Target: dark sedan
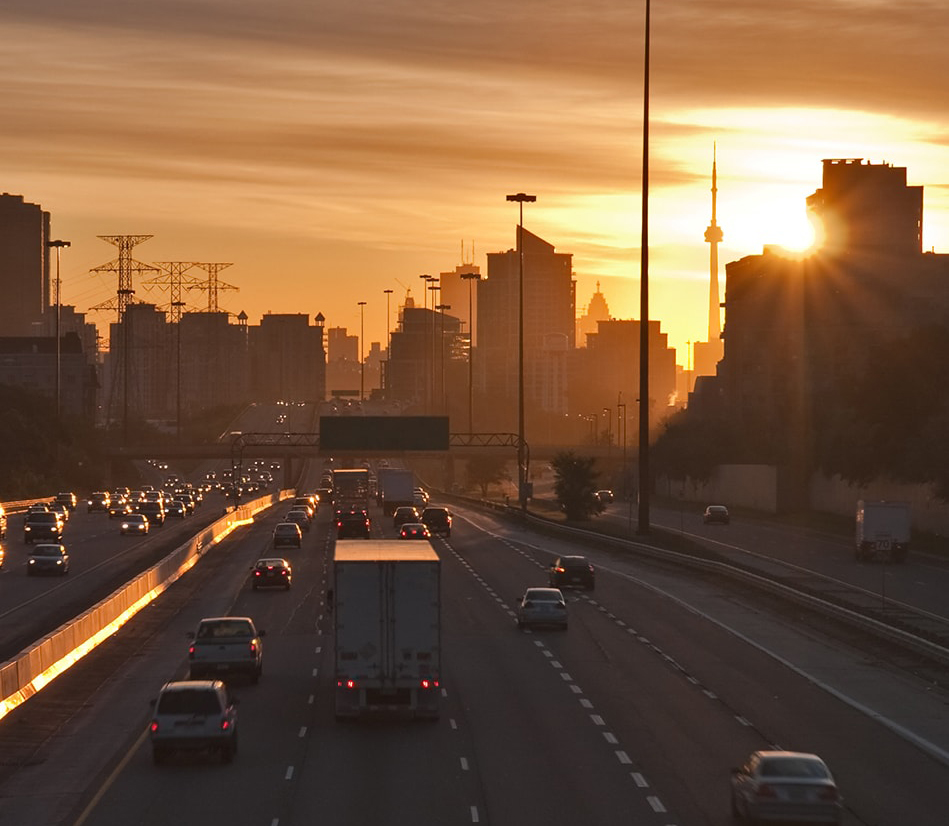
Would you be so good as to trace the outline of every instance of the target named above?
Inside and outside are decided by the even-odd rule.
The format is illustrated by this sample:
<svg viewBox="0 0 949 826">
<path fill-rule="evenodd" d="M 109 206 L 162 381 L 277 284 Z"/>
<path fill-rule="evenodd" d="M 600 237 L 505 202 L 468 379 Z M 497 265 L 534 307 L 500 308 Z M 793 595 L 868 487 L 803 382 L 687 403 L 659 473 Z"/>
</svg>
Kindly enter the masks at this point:
<svg viewBox="0 0 949 826">
<path fill-rule="evenodd" d="M 252 578 L 252 586 L 254 590 L 265 587 L 277 587 L 289 590 L 292 582 L 292 571 L 290 563 L 284 558 L 262 558 L 257 561 L 253 569 Z"/>
<path fill-rule="evenodd" d="M 63 544 L 42 543 L 34 547 L 28 560 L 27 569 L 28 575 L 50 574 L 65 575 L 69 572 L 69 556 Z"/>
<path fill-rule="evenodd" d="M 584 556 L 572 555 L 557 558 L 550 569 L 548 578 L 550 587 L 562 588 L 567 587 L 576 587 L 594 590 L 595 584 L 595 568 Z"/>
</svg>

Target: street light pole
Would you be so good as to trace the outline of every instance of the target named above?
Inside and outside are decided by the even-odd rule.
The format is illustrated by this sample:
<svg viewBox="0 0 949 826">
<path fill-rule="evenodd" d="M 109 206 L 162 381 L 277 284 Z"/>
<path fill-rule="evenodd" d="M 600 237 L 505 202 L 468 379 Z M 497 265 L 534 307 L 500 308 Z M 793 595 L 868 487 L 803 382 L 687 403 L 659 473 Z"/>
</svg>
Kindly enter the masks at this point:
<svg viewBox="0 0 949 826">
<path fill-rule="evenodd" d="M 469 333 L 468 370 L 469 374 L 468 379 L 468 432 L 473 434 L 473 348 L 474 342 L 473 337 L 474 325 L 472 295 L 472 282 L 476 280 L 480 280 L 480 273 L 474 272 L 461 274 L 461 278 L 469 282 Z"/>
<path fill-rule="evenodd" d="M 391 327 L 390 304 L 390 300 L 393 289 L 382 290 L 386 296 L 387 308 L 387 312 L 386 317 L 387 321 L 386 356 L 386 371 L 385 382 L 381 382 L 385 390 L 384 397 L 388 399 L 389 372 L 389 368 L 391 356 Z"/>
<path fill-rule="evenodd" d="M 436 370 L 436 325 L 437 319 L 436 306 L 438 302 L 439 279 L 435 277 L 430 277 L 428 290 L 432 292 L 432 302 L 431 307 L 432 311 L 430 361 L 429 378 L 430 400 L 430 413 L 434 413 L 436 408 L 436 384 L 435 380 Z"/>
<path fill-rule="evenodd" d="M 445 311 L 451 309 L 451 305 L 447 304 L 438 304 L 436 308 L 440 313 L 441 327 L 438 346 L 440 364 L 441 400 L 441 407 L 442 413 L 447 415 L 446 366 L 445 325 Z"/>
<path fill-rule="evenodd" d="M 518 493 L 521 510 L 526 510 L 526 489 L 527 475 L 526 470 L 524 396 L 524 280 L 523 276 L 524 264 L 523 237 L 523 203 L 528 202 L 536 202 L 536 196 L 523 193 L 505 196 L 508 202 L 517 202 L 519 206 L 518 238 L 517 239 L 519 266 L 518 297 L 518 459 L 519 488 Z"/>
<path fill-rule="evenodd" d="M 365 360 L 363 352 L 364 342 L 364 308 L 367 302 L 363 301 L 356 302 L 360 308 L 361 323 L 359 344 L 360 378 L 360 400 L 363 401 L 365 397 L 364 390 L 365 366 Z"/>
<path fill-rule="evenodd" d="M 428 330 L 427 319 L 423 313 L 421 328 L 422 330 L 422 381 L 424 389 L 422 394 L 424 402 L 424 412 L 429 413 L 428 385 L 429 373 L 428 359 L 429 349 L 427 338 L 428 338 Z M 427 302 L 430 282 L 433 280 L 433 276 L 426 274 L 422 274 L 418 276 L 425 281 L 423 288 L 423 309 L 427 311 Z"/>
<path fill-rule="evenodd" d="M 56 297 L 55 330 L 56 363 L 55 368 L 55 407 L 58 427 L 61 413 L 61 295 L 60 258 L 62 248 L 71 246 L 71 242 L 62 240 L 48 241 L 48 247 L 56 249 Z"/>
<path fill-rule="evenodd" d="M 649 331 L 648 246 L 649 123 L 650 16 L 650 0 L 646 0 L 645 12 L 644 51 L 643 134 L 641 230 L 640 355 L 639 408 L 639 431 L 638 534 L 643 535 L 650 533 L 650 513 L 649 422 Z"/>
</svg>

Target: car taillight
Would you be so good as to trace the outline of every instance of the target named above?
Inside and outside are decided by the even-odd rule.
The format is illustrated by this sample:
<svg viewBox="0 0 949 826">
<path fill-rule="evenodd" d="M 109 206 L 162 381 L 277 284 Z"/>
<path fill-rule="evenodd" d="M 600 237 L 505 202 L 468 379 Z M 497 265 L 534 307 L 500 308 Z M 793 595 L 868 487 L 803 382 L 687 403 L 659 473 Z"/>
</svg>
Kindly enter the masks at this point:
<svg viewBox="0 0 949 826">
<path fill-rule="evenodd" d="M 255 577 L 260 577 L 262 574 L 262 572 L 258 570 L 254 572 Z"/>
<path fill-rule="evenodd" d="M 556 573 L 564 573 L 566 572 L 565 568 L 561 567 L 557 567 L 554 569 Z"/>
<path fill-rule="evenodd" d="M 286 569 L 282 569 L 284 570 L 281 570 L 281 575 L 286 577 L 287 576 L 289 575 L 287 570 Z"/>
<path fill-rule="evenodd" d="M 230 728 L 230 722 L 227 718 L 221 719 L 220 728 L 223 732 Z"/>
<path fill-rule="evenodd" d="M 195 647 L 193 644 L 189 646 L 189 658 L 193 659 L 195 655 Z"/>
<path fill-rule="evenodd" d="M 836 801 L 838 798 L 838 790 L 834 787 L 822 787 L 817 794 L 818 798 L 823 801 Z"/>
<path fill-rule="evenodd" d="M 337 680 L 337 687 L 345 688 L 351 690 L 355 689 L 358 687 L 355 681 L 351 679 L 347 679 L 343 680 Z"/>
<path fill-rule="evenodd" d="M 249 650 L 252 655 L 256 655 L 258 648 L 257 642 L 252 640 L 249 644 Z"/>
<path fill-rule="evenodd" d="M 424 690 L 436 688 L 439 686 L 439 681 L 427 678 L 423 678 L 420 682 L 420 687 Z"/>
<path fill-rule="evenodd" d="M 151 733 L 155 733 L 159 730 L 159 725 L 157 720 L 153 720 L 150 725 L 150 731 Z"/>
<path fill-rule="evenodd" d="M 768 784 L 761 784 L 758 788 L 756 793 L 759 798 L 776 798 L 777 796 L 776 792 L 773 787 Z"/>
</svg>

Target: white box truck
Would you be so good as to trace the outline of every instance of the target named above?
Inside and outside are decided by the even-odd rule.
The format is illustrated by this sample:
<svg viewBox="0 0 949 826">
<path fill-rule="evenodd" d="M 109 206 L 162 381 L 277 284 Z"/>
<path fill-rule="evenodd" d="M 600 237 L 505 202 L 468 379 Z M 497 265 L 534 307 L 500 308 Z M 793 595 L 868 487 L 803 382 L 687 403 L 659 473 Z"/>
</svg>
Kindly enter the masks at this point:
<svg viewBox="0 0 949 826">
<path fill-rule="evenodd" d="M 411 506 L 415 504 L 415 478 L 412 470 L 403 468 L 380 468 L 378 478 L 378 503 L 383 509 L 384 516 L 392 516 L 397 508 L 403 506 Z"/>
<path fill-rule="evenodd" d="M 911 532 L 911 509 L 909 503 L 899 502 L 859 500 L 857 504 L 856 519 L 856 540 L 855 555 L 858 562 L 878 558 L 888 558 L 896 562 L 904 562 L 909 549 Z"/>
<path fill-rule="evenodd" d="M 402 711 L 418 717 L 436 719 L 439 713 L 441 650 L 440 611 L 440 561 L 429 541 L 379 540 L 340 540 L 336 542 L 333 571 L 335 646 L 335 713 L 337 719 L 356 717 L 370 711 Z"/>
</svg>

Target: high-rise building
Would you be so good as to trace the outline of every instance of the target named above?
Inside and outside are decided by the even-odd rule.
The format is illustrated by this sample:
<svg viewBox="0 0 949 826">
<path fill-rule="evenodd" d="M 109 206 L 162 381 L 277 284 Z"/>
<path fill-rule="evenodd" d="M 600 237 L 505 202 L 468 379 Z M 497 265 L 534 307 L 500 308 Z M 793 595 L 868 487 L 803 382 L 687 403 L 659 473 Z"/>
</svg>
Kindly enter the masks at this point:
<svg viewBox="0 0 949 826">
<path fill-rule="evenodd" d="M 248 341 L 251 369 L 251 394 L 255 400 L 275 402 L 282 400 L 317 402 L 324 400 L 326 393 L 326 353 L 324 345 L 324 327 L 320 324 L 311 327 L 307 314 L 268 314 L 262 317 L 260 325 L 248 329 Z"/>
<path fill-rule="evenodd" d="M 565 353 L 573 350 L 576 342 L 575 282 L 572 276 L 572 254 L 554 252 L 554 246 L 525 229 L 523 233 L 523 285 L 524 407 L 529 430 L 531 419 L 566 408 L 566 386 L 552 387 L 549 382 L 563 380 L 565 372 L 549 362 L 565 359 Z M 504 252 L 489 253 L 487 278 L 479 282 L 477 324 L 479 335 L 475 365 L 480 392 L 486 399 L 485 427 L 515 431 L 517 423 L 519 328 L 520 249 L 511 249 Z"/>
<path fill-rule="evenodd" d="M 48 328 L 48 316 L 50 304 L 50 215 L 35 204 L 25 203 L 22 195 L 0 194 L 0 336 L 43 336 L 51 334 Z"/>
<path fill-rule="evenodd" d="M 612 319 L 607 301 L 600 289 L 600 282 L 596 281 L 596 288 L 585 313 L 577 319 L 577 335 L 576 342 L 578 347 L 587 347 L 586 336 L 597 332 L 598 322 Z"/>
</svg>

